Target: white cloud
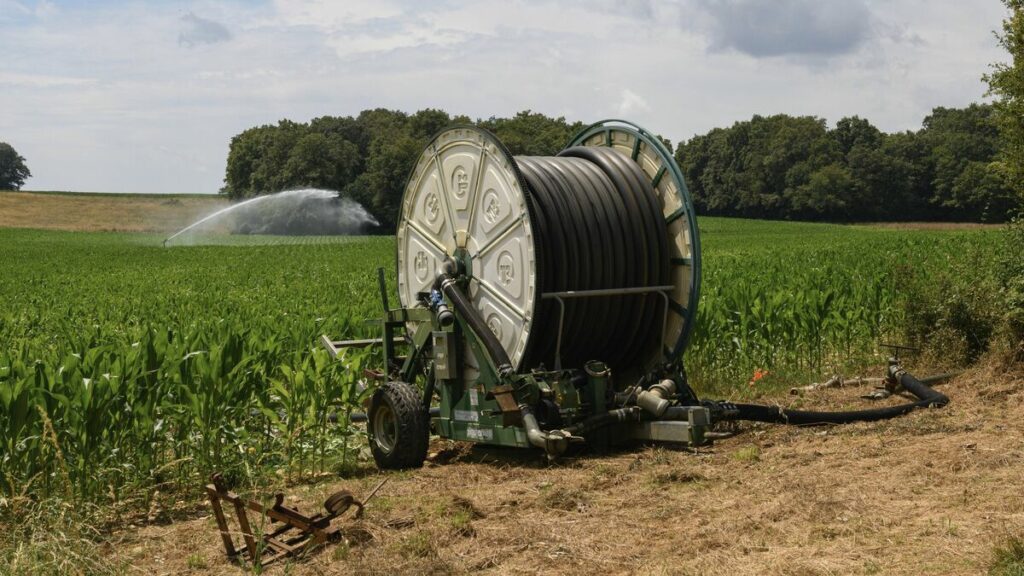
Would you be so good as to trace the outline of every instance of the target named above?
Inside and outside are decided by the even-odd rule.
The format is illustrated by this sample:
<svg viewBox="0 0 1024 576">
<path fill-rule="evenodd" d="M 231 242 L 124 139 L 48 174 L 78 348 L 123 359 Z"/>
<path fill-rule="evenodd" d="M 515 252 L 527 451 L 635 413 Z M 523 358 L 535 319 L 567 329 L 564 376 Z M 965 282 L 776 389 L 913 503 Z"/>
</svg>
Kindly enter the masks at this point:
<svg viewBox="0 0 1024 576">
<path fill-rule="evenodd" d="M 39 18 L 49 18 L 59 13 L 59 9 L 54 2 L 47 0 L 42 0 L 37 3 L 35 8 L 33 11 L 34 15 Z"/>
<path fill-rule="evenodd" d="M 328 37 L 326 41 L 328 46 L 332 47 L 337 55 L 342 58 L 385 52 L 406 48 L 415 48 L 435 46 L 454 46 L 466 40 L 466 35 L 456 31 L 435 29 L 427 26 L 418 25 L 400 28 L 391 33 L 366 34 L 362 33 L 348 34 L 335 34 Z"/>
<path fill-rule="evenodd" d="M 47 75 L 26 73 L 0 72 L 0 86 L 13 87 L 49 88 L 61 86 L 80 86 L 90 84 L 97 81 L 93 78 L 87 78 Z"/>
<path fill-rule="evenodd" d="M 623 116 L 628 116 L 637 113 L 643 112 L 645 113 L 650 112 L 651 108 L 646 100 L 631 90 L 623 88 L 621 101 L 619 105 L 619 114 Z"/>
<path fill-rule="evenodd" d="M 754 6 L 749 2 L 566 0 L 479 0 L 475 2 L 427 4 L 408 0 L 279 0 L 260 6 L 238 0 L 188 0 L 181 4 L 59 4 L 40 18 L 37 3 L 0 0 L 0 21 L 7 22 L 0 38 L 0 136 L 27 157 L 34 176 L 28 188 L 163 192 L 215 192 L 220 186 L 230 137 L 246 128 L 287 117 L 300 121 L 322 115 L 347 115 L 378 106 L 408 110 L 437 107 L 474 117 L 504 116 L 525 109 L 587 121 L 623 115 L 676 141 L 760 113 L 815 114 L 833 121 L 856 113 L 887 130 L 915 128 L 934 105 L 961 106 L 983 97 L 981 78 L 989 63 L 1003 57 L 991 34 L 1004 14 L 999 0 L 982 0 L 964 11 L 962 2 L 917 0 L 850 0 L 862 8 L 817 8 L 817 17 L 780 9 L 760 39 L 745 39 L 713 18 L 725 6 Z M 809 6 L 808 0 L 786 0 L 793 6 Z"/>
<path fill-rule="evenodd" d="M 16 16 L 22 16 L 31 14 L 32 10 L 22 3 L 15 0 L 0 0 L 0 19 L 12 19 Z"/>
<path fill-rule="evenodd" d="M 274 0 L 275 14 L 273 23 L 280 23 L 289 26 L 307 26 L 331 30 L 360 24 L 369 20 L 393 18 L 403 15 L 403 9 L 393 2 L 386 0 L 347 0 L 340 2 L 333 0 Z"/>
<path fill-rule="evenodd" d="M 184 26 L 178 37 L 179 44 L 190 47 L 200 44 L 213 44 L 230 40 L 232 36 L 228 29 L 222 24 L 213 20 L 200 17 L 191 12 L 189 12 L 180 18 Z"/>
</svg>

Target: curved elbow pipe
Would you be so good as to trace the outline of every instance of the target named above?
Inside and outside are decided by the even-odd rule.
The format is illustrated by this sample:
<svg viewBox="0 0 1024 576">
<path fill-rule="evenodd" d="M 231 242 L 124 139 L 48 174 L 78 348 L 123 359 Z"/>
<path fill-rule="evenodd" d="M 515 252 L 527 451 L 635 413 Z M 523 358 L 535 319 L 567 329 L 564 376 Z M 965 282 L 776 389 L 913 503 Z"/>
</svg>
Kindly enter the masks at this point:
<svg viewBox="0 0 1024 576">
<path fill-rule="evenodd" d="M 549 457 L 555 457 L 565 452 L 569 446 L 570 435 L 563 431 L 555 431 L 545 432 L 541 430 L 533 413 L 529 406 L 524 404 L 519 406 L 527 436 L 528 441 L 534 446 L 545 450 Z"/>
</svg>

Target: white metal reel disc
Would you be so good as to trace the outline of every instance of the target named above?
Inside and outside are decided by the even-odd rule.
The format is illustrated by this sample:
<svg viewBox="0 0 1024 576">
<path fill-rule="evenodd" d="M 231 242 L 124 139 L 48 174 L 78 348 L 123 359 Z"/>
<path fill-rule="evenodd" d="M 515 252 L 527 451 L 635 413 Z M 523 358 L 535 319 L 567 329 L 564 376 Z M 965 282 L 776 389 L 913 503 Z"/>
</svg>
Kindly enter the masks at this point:
<svg viewBox="0 0 1024 576">
<path fill-rule="evenodd" d="M 533 232 L 522 178 L 511 156 L 491 133 L 478 128 L 460 127 L 441 132 L 426 148 L 420 157 L 406 187 L 397 232 L 397 271 L 399 296 L 403 307 L 423 306 L 419 295 L 430 290 L 443 262 L 448 258 L 465 263 L 470 279 L 469 298 L 505 349 L 514 366 L 518 368 L 530 336 L 537 297 L 536 259 Z"/>
</svg>

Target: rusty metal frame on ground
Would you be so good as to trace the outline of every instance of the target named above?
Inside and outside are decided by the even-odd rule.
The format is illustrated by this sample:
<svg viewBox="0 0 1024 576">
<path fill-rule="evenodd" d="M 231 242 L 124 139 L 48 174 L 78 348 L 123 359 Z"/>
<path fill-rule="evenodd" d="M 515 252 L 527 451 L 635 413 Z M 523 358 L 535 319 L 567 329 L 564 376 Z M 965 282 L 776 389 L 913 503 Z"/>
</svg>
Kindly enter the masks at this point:
<svg viewBox="0 0 1024 576">
<path fill-rule="evenodd" d="M 362 516 L 365 505 L 386 482 L 387 478 L 378 483 L 361 502 L 346 490 L 335 492 L 324 503 L 325 512 L 309 516 L 303 515 L 295 508 L 284 506 L 284 494 L 276 493 L 274 506 L 267 507 L 257 502 L 243 498 L 226 488 L 220 474 L 214 474 L 206 488 L 227 556 L 236 563 L 246 560 L 253 565 L 266 566 L 285 557 L 299 554 L 309 548 L 326 543 L 340 536 L 341 527 L 331 522 L 355 505 L 356 511 L 353 518 L 357 519 Z M 226 501 L 233 506 L 244 544 L 241 548 L 237 548 L 229 526 L 222 502 Z M 279 522 L 283 525 L 263 534 L 254 531 L 247 512 L 251 510 L 270 520 L 270 524 Z"/>
</svg>

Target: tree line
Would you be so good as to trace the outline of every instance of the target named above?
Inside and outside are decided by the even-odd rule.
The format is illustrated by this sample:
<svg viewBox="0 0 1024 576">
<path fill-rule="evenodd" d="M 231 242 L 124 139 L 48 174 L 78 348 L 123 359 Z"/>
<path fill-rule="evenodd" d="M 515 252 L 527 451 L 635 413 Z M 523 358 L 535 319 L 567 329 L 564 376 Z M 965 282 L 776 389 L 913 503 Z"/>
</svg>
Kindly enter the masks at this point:
<svg viewBox="0 0 1024 576">
<path fill-rule="evenodd" d="M 991 105 L 973 104 L 965 108 L 935 108 L 919 130 L 887 134 L 858 116 L 842 118 L 833 129 L 821 117 L 780 115 L 759 116 L 691 138 L 675 147 L 676 158 L 684 171 L 698 213 L 711 215 L 829 221 L 887 221 L 930 220 L 1003 222 L 1020 202 L 995 161 L 1001 145 Z M 407 177 L 424 146 L 435 133 L 450 125 L 473 124 L 491 130 L 516 155 L 554 155 L 585 125 L 525 110 L 510 118 L 475 120 L 430 108 L 411 114 L 385 109 L 376 109 L 345 117 L 324 116 L 303 124 L 287 120 L 246 130 L 231 140 L 223 192 L 234 199 L 301 187 L 334 189 L 364 205 L 381 223 L 384 233 L 394 230 Z"/>
<path fill-rule="evenodd" d="M 234 137 L 230 145 L 223 193 L 232 198 L 241 198 L 289 189 L 308 187 L 335 190 L 359 202 L 371 212 L 381 224 L 381 230 L 390 233 L 395 227 L 407 178 L 420 154 L 433 135 L 448 126 L 474 124 L 494 132 L 514 154 L 553 155 L 584 125 L 527 111 L 521 112 L 510 118 L 494 118 L 473 121 L 465 116 L 452 116 L 441 110 L 427 109 L 411 114 L 385 109 L 365 110 L 356 117 L 323 116 L 302 124 L 283 119 L 276 124 L 251 128 Z"/>
<path fill-rule="evenodd" d="M 677 147 L 676 158 L 682 167 L 699 213 L 728 216 L 831 221 L 893 221 L 924 220 L 1002 222 L 1010 218 L 1019 201 L 996 159 L 1001 145 L 992 105 L 973 104 L 965 108 L 935 108 L 919 130 L 886 134 L 861 117 L 844 117 L 830 130 L 824 119 L 807 116 L 758 116 L 693 138 Z"/>
</svg>

